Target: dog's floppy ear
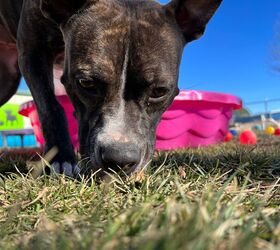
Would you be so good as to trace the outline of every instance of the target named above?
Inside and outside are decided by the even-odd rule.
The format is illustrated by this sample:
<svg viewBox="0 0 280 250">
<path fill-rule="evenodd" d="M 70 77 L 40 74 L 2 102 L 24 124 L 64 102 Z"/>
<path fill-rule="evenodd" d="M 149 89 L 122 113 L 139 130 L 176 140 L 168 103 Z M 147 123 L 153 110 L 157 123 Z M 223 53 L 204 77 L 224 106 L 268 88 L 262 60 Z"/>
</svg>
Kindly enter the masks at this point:
<svg viewBox="0 0 280 250">
<path fill-rule="evenodd" d="M 44 16 L 49 19 L 57 23 L 58 24 L 65 22 L 75 13 L 84 5 L 87 0 L 40 0 L 40 8 Z"/>
<path fill-rule="evenodd" d="M 204 32 L 206 25 L 220 5 L 223 0 L 172 0 L 169 4 L 165 6 L 166 10 L 175 16 L 176 20 L 184 35 L 186 42 L 190 42 L 191 41 L 199 38 Z"/>
</svg>

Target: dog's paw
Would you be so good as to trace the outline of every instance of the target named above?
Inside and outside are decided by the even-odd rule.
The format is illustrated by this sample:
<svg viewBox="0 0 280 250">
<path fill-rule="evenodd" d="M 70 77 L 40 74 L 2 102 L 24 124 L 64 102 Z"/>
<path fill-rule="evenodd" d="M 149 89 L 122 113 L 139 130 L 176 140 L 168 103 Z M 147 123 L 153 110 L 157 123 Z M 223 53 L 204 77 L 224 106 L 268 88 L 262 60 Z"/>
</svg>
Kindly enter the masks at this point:
<svg viewBox="0 0 280 250">
<path fill-rule="evenodd" d="M 51 166 L 51 174 L 53 175 L 62 174 L 68 177 L 72 178 L 79 179 L 80 175 L 80 169 L 78 165 L 77 164 L 73 164 L 66 162 L 61 163 L 57 162 L 53 162 Z"/>
</svg>

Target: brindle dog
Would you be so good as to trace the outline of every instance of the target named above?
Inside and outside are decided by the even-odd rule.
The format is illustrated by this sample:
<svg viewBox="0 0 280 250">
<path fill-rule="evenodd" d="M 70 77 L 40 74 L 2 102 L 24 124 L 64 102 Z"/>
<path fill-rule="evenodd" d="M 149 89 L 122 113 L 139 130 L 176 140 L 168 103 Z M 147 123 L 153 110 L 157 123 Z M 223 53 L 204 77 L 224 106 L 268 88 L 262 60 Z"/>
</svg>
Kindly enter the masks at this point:
<svg viewBox="0 0 280 250">
<path fill-rule="evenodd" d="M 151 0 L 0 0 L 0 105 L 4 104 L 16 91 L 21 74 L 26 80 L 37 107 L 46 143 L 45 150 L 47 151 L 56 146 L 59 151 L 53 162 L 56 172 L 73 176 L 76 163 L 74 151 L 69 136 L 64 111 L 54 96 L 53 75 L 53 67 L 59 54 L 64 54 L 64 73 L 61 80 L 74 106 L 79 126 L 79 134 L 80 150 L 83 157 L 89 157 L 92 171 L 101 169 L 101 174 L 111 168 L 116 170 L 120 167 L 129 174 L 136 171 L 149 162 L 153 153 L 155 141 L 155 129 L 162 115 L 178 93 L 177 85 L 179 64 L 184 46 L 202 35 L 208 22 L 223 0 L 174 0 L 163 6 Z"/>
</svg>

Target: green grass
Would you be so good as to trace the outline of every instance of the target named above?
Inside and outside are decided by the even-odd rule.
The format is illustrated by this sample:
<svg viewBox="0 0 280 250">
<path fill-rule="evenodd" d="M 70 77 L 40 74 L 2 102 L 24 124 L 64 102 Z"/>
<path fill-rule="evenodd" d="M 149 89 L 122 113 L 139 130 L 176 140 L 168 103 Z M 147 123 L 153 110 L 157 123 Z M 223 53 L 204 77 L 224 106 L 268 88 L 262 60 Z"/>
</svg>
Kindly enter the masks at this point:
<svg viewBox="0 0 280 250">
<path fill-rule="evenodd" d="M 205 148 L 158 154 L 146 172 L 130 178 L 122 179 L 115 175 L 109 183 L 97 183 L 93 180 L 78 182 L 68 180 L 62 177 L 54 178 L 43 176 L 35 180 L 28 175 L 16 173 L 7 175 L 7 171 L 15 171 L 15 164 L 24 173 L 24 162 L 32 156 L 26 153 L 16 158 L 11 154 L 5 152 L 0 160 L 0 172 L 6 172 L 0 180 L 0 249 L 140 249 L 216 249 L 280 249 L 280 150 L 278 138 L 272 141 L 268 138 L 262 140 L 257 147 L 242 147 L 236 143 L 231 143 Z"/>
</svg>

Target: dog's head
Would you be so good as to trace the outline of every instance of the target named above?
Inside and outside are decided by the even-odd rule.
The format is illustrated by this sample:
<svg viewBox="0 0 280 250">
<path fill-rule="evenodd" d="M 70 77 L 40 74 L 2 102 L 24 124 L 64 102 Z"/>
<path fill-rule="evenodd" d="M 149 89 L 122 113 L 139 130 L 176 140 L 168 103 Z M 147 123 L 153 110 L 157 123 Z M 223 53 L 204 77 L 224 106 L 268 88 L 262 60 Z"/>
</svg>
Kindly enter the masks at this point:
<svg viewBox="0 0 280 250">
<path fill-rule="evenodd" d="M 79 126 L 79 138 L 82 155 L 90 157 L 92 169 L 122 168 L 129 172 L 133 172 L 146 164 L 150 159 L 153 152 L 155 141 L 155 131 L 162 114 L 168 107 L 178 93 L 177 81 L 178 77 L 178 70 L 183 49 L 185 44 L 200 37 L 203 33 L 206 25 L 220 4 L 222 0 L 173 0 L 167 5 L 163 6 L 151 0 L 41 0 L 41 9 L 44 15 L 58 24 L 62 31 L 65 43 L 65 60 L 64 73 L 62 80 L 75 108 Z"/>
</svg>

